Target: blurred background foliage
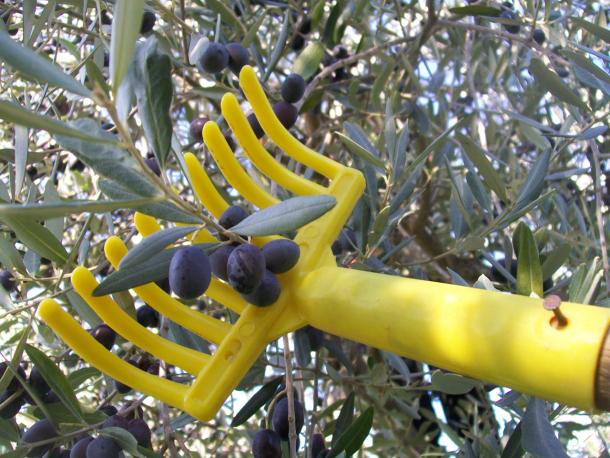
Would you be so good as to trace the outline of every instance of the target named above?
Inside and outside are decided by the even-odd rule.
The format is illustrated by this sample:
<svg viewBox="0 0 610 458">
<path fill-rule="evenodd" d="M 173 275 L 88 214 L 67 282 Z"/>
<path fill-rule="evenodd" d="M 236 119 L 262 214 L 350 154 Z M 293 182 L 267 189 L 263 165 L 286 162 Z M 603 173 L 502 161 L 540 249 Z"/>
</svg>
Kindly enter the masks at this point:
<svg viewBox="0 0 610 458">
<path fill-rule="evenodd" d="M 226 91 L 241 95 L 236 77 L 228 71 L 212 75 L 197 68 L 198 49 L 206 40 L 243 43 L 272 100 L 279 100 L 280 82 L 293 71 L 302 75 L 308 83 L 293 134 L 311 148 L 364 172 L 367 188 L 350 221 L 357 250 L 338 255 L 338 262 L 353 268 L 524 294 L 517 277 L 535 277 L 540 293 L 607 307 L 610 272 L 607 249 L 610 164 L 609 100 L 610 96 L 608 3 L 595 1 L 519 0 L 515 2 L 433 0 L 235 1 L 151 0 L 144 7 L 150 23 L 140 31 L 141 13 L 133 15 L 141 1 L 74 0 L 0 1 L 0 200 L 0 261 L 3 267 L 0 319 L 0 360 L 39 367 L 50 377 L 58 377 L 57 397 L 25 405 L 14 419 L 0 419 L 0 450 L 8 456 L 24 456 L 18 432 L 48 414 L 65 423 L 55 445 L 68 447 L 78 431 L 94 430 L 104 416 L 97 408 L 109 404 L 133 410 L 139 406 L 153 433 L 153 451 L 164 456 L 249 456 L 251 435 L 261 426 L 266 410 L 257 408 L 241 426 L 231 426 L 236 414 L 259 388 L 285 371 L 282 341 L 271 345 L 214 421 L 205 424 L 137 393 L 117 394 L 112 381 L 74 356 L 34 314 L 41 298 L 56 297 L 91 329 L 100 321 L 71 289 L 69 275 L 78 263 L 91 268 L 101 280 L 110 271 L 101 247 L 110 234 L 137 243 L 132 209 L 143 200 L 174 221 L 196 218 L 199 210 L 184 172 L 182 153 L 195 152 L 228 200 L 247 205 L 223 179 L 203 143 L 189 132 L 192 121 L 203 116 L 221 123 L 219 101 Z M 336 420 L 350 398 L 356 418 L 372 405 L 375 418 L 359 456 L 562 456 L 608 456 L 608 415 L 593 416 L 561 405 L 536 401 L 508 389 L 457 379 L 429 366 L 308 329 L 291 335 L 294 381 L 307 413 L 299 453 L 305 457 L 313 431 L 325 433 L 328 443 L 355 420 L 346 414 Z M 166 319 L 159 333 L 195 349 L 208 346 Z M 534 234 L 527 259 L 519 259 L 513 236 L 518 225 Z M 252 176 L 281 198 L 287 193 L 260 176 L 237 146 L 235 153 Z M 237 317 L 207 299 L 201 311 L 231 322 Z M 268 143 L 266 148 L 289 168 L 317 180 Z M 124 292 L 116 297 L 131 314 L 141 301 Z M 114 351 L 123 357 L 139 355 L 139 350 L 120 340 Z M 162 162 L 163 178 L 156 178 L 143 161 L 148 157 Z M 129 65 L 154 52 L 159 67 Z M 99 142 L 105 131 L 118 134 L 121 147 Z M 70 415 L 71 389 L 85 417 Z M 165 366 L 167 375 L 179 381 L 184 374 Z M 13 371 L 5 371 L 0 387 L 6 390 Z M 260 395 L 267 401 L 276 393 L 274 384 Z M 169 202 L 172 185 L 182 199 Z M 149 129 L 154 120 L 162 129 Z"/>
</svg>

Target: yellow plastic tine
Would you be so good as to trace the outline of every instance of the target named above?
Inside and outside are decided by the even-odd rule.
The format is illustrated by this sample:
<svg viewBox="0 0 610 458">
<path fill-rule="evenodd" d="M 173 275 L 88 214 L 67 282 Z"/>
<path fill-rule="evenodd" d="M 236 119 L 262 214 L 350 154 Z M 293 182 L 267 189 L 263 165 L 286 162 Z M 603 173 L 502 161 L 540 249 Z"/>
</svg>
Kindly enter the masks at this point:
<svg viewBox="0 0 610 458">
<path fill-rule="evenodd" d="M 77 292 L 108 325 L 127 340 L 157 357 L 181 368 L 192 374 L 197 374 L 203 366 L 211 357 L 206 354 L 179 345 L 155 334 L 140 325 L 116 304 L 109 295 L 101 297 L 92 297 L 92 292 L 98 285 L 92 273 L 84 267 L 78 266 L 73 273 L 72 284 Z"/>
<path fill-rule="evenodd" d="M 234 290 L 227 284 L 212 276 L 212 280 L 205 294 L 217 302 L 223 305 L 238 314 L 241 314 L 248 305 L 246 301 Z"/>
<path fill-rule="evenodd" d="M 40 305 L 38 311 L 39 316 L 49 325 L 60 338 L 82 358 L 89 363 L 116 380 L 129 386 L 138 391 L 154 397 L 170 405 L 184 406 L 183 400 L 188 388 L 184 385 L 176 383 L 140 370 L 108 351 L 87 332 L 66 312 L 54 300 L 46 299 Z"/>
<path fill-rule="evenodd" d="M 246 64 L 240 72 L 240 86 L 251 105 L 256 116 L 261 126 L 270 139 L 289 155 L 298 161 L 330 179 L 334 178 L 345 167 L 338 163 L 310 149 L 297 140 L 278 120 L 256 76 L 254 69 Z"/>
<path fill-rule="evenodd" d="M 190 153 L 185 153 L 184 158 L 194 191 L 202 205 L 215 217 L 219 218 L 224 211 L 230 206 L 220 194 L 203 168 L 194 154 Z"/>
<path fill-rule="evenodd" d="M 275 204 L 280 201 L 255 183 L 238 162 L 217 124 L 209 120 L 204 126 L 203 131 L 204 142 L 209 149 L 220 170 L 230 185 L 240 193 L 245 198 L 261 209 Z"/>
<path fill-rule="evenodd" d="M 247 119 L 240 108 L 239 103 L 234 94 L 228 93 L 223 96 L 221 103 L 222 112 L 226 120 L 241 146 L 257 168 L 263 173 L 283 187 L 296 194 L 306 195 L 323 194 L 328 192 L 327 188 L 309 180 L 305 179 L 289 170 L 276 161 L 265 149 L 261 144 L 252 130 Z"/>
<path fill-rule="evenodd" d="M 154 283 L 150 283 L 133 288 L 137 295 L 145 302 L 160 313 L 205 339 L 218 345 L 230 331 L 231 325 L 190 308 L 171 297 Z M 107 258 L 116 269 L 120 261 L 127 252 L 127 248 L 119 237 L 113 236 L 106 241 L 104 249 Z M 224 302 L 220 299 L 233 300 L 216 287 L 211 286 L 207 290 L 212 289 L 217 294 L 213 298 L 219 302 Z"/>
<path fill-rule="evenodd" d="M 144 237 L 146 237 L 156 232 L 161 229 L 161 228 L 157 221 L 154 217 L 137 212 L 136 212 L 134 216 L 134 223 L 136 228 L 140 234 Z"/>
</svg>

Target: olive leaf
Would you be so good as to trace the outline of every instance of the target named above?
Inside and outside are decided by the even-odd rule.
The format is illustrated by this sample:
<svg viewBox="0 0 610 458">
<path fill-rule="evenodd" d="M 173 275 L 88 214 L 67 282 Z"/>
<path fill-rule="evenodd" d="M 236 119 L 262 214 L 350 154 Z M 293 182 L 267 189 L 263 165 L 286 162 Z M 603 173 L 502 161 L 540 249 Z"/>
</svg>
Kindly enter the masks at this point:
<svg viewBox="0 0 610 458">
<path fill-rule="evenodd" d="M 229 230 L 238 234 L 246 236 L 259 236 L 279 234 L 295 230 L 316 219 L 323 215 L 334 207 L 336 203 L 336 199 L 332 196 L 328 195 L 316 195 L 314 196 L 301 196 L 288 199 L 277 204 L 266 208 L 249 216 L 233 227 L 229 228 Z"/>
</svg>

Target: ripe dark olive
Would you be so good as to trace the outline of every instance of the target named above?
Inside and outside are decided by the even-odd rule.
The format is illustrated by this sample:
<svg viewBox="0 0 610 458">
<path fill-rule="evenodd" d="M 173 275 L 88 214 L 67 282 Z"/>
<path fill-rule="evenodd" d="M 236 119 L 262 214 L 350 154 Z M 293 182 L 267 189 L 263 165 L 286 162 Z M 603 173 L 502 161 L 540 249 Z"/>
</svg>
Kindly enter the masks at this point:
<svg viewBox="0 0 610 458">
<path fill-rule="evenodd" d="M 340 45 L 339 44 L 334 51 L 334 57 L 337 59 L 343 59 L 348 57 L 349 55 L 347 48 L 344 46 Z"/>
<path fill-rule="evenodd" d="M 48 458 L 69 458 L 71 453 L 71 449 L 60 448 L 58 449 L 52 450 L 48 456 L 50 457 Z"/>
<path fill-rule="evenodd" d="M 565 67 L 561 66 L 557 66 L 555 69 L 558 76 L 562 78 L 565 78 L 569 76 L 569 72 Z"/>
<path fill-rule="evenodd" d="M 202 142 L 202 130 L 204 126 L 210 119 L 206 117 L 199 117 L 191 121 L 189 132 L 192 139 L 197 142 Z"/>
<path fill-rule="evenodd" d="M 517 14 L 512 11 L 508 10 L 506 10 L 501 13 L 499 17 L 504 19 L 513 20 L 517 20 L 518 18 Z M 519 33 L 520 29 L 520 25 L 514 24 L 516 25 L 510 24 L 504 24 L 502 25 L 506 31 L 510 33 L 515 34 Z"/>
<path fill-rule="evenodd" d="M 305 329 L 310 345 L 311 350 L 315 351 L 319 350 L 323 342 L 324 338 L 324 333 L 320 330 L 311 326 L 306 326 Z"/>
<path fill-rule="evenodd" d="M 305 39 L 303 35 L 301 34 L 297 34 L 294 38 L 291 44 L 291 46 L 292 50 L 297 51 L 301 50 L 303 47 L 305 43 Z"/>
<path fill-rule="evenodd" d="M 0 270 L 0 283 L 4 289 L 8 292 L 12 291 L 14 289 L 15 285 L 15 281 L 13 276 L 10 271 L 4 270 Z"/>
<path fill-rule="evenodd" d="M 35 392 L 37 395 L 41 396 L 47 393 L 50 389 L 50 387 L 46 381 L 42 376 L 40 372 L 37 367 L 33 367 L 30 372 L 28 380 L 28 384 Z"/>
<path fill-rule="evenodd" d="M 312 21 L 310 16 L 305 16 L 300 23 L 298 31 L 302 34 L 305 35 L 309 34 L 311 30 L 311 25 Z"/>
<path fill-rule="evenodd" d="M 111 25 L 112 23 L 112 18 L 111 18 L 106 10 L 102 10 L 101 15 L 101 23 L 104 25 Z"/>
<path fill-rule="evenodd" d="M 249 62 L 249 54 L 248 50 L 244 46 L 239 43 L 230 43 L 226 45 L 226 49 L 229 55 L 229 60 L 228 65 L 230 69 L 235 75 L 239 75 L 239 73 L 243 66 L 247 65 Z"/>
<path fill-rule="evenodd" d="M 129 386 L 117 380 L 115 380 L 115 387 L 119 393 L 124 394 L 129 392 L 132 388 Z M 134 360 L 128 360 L 127 362 L 133 366 L 137 366 L 137 362 Z"/>
<path fill-rule="evenodd" d="M 230 255 L 235 248 L 234 246 L 227 245 L 223 245 L 212 253 L 210 256 L 210 258 L 212 273 L 218 278 L 227 281 L 227 265 L 228 259 Z"/>
<path fill-rule="evenodd" d="M 208 73 L 219 73 L 227 67 L 229 62 L 229 54 L 225 46 L 219 43 L 211 42 L 206 45 L 205 49 L 202 53 L 199 62 L 199 67 L 204 71 Z"/>
<path fill-rule="evenodd" d="M 149 305 L 145 304 L 137 309 L 136 314 L 137 320 L 139 324 L 145 327 L 159 327 L 159 313 Z"/>
<path fill-rule="evenodd" d="M 276 402 L 273 412 L 272 421 L 273 429 L 277 432 L 282 440 L 288 440 L 289 433 L 288 410 L 288 397 L 285 397 Z M 302 404 L 296 399 L 294 399 L 295 428 L 298 435 L 304 424 L 304 414 Z"/>
<path fill-rule="evenodd" d="M 151 438 L 152 434 L 150 429 L 147 424 L 143 419 L 134 419 L 128 422 L 127 431 L 131 433 L 137 441 L 140 446 L 147 448 L 151 447 Z"/>
<path fill-rule="evenodd" d="M 284 100 L 289 103 L 295 103 L 299 101 L 303 96 L 305 89 L 305 81 L 299 74 L 293 73 L 287 77 L 282 84 L 281 89 L 281 95 Z"/>
<path fill-rule="evenodd" d="M 6 405 L 3 404 L 10 398 L 16 394 L 8 390 L 4 390 L 0 395 L 0 407 L 0 418 L 7 419 L 13 418 L 14 416 L 18 414 L 21 408 L 24 404 L 26 400 L 24 395 L 22 393 L 18 395 Z"/>
<path fill-rule="evenodd" d="M 512 2 L 504 1 L 501 5 L 501 9 L 506 10 L 512 10 L 513 8 L 513 4 Z"/>
<path fill-rule="evenodd" d="M 541 45 L 545 42 L 546 38 L 546 36 L 543 30 L 539 29 L 535 29 L 533 33 L 533 37 L 534 41 L 540 45 Z"/>
<path fill-rule="evenodd" d="M 346 251 L 350 252 L 355 250 L 357 246 L 356 233 L 352 230 L 346 227 L 340 234 L 336 241 L 332 245 L 331 247 L 333 254 L 338 255 Z"/>
<path fill-rule="evenodd" d="M 297 264 L 300 254 L 300 249 L 298 245 L 291 240 L 285 239 L 277 239 L 266 244 L 262 249 L 263 256 L 265 257 L 266 268 L 270 271 L 277 274 L 286 272 Z"/>
<path fill-rule="evenodd" d="M 144 161 L 148 167 L 155 175 L 159 176 L 161 175 L 161 171 L 158 163 L 156 159 L 154 158 L 145 158 Z"/>
<path fill-rule="evenodd" d="M 23 434 L 21 438 L 24 443 L 33 443 L 52 439 L 58 436 L 58 433 L 55 427 L 47 418 L 40 420 L 34 424 L 27 430 Z M 40 457 L 53 448 L 53 443 L 52 442 L 31 449 L 28 456 L 33 457 Z"/>
<path fill-rule="evenodd" d="M 262 138 L 265 134 L 259 122 L 254 113 L 251 113 L 247 118 L 250 125 L 253 131 L 258 139 Z"/>
<path fill-rule="evenodd" d="M 104 420 L 100 427 L 102 429 L 112 427 L 122 428 L 123 429 L 127 429 L 128 425 L 128 420 L 123 416 L 116 414 L 110 416 Z"/>
<path fill-rule="evenodd" d="M 13 375 L 11 375 L 11 380 L 7 387 L 6 386 L 6 391 L 12 393 L 16 391 L 21 388 L 21 383 L 17 377 Z M 19 376 L 22 380 L 26 380 L 26 374 L 24 369 L 20 364 L 16 370 Z M 3 361 L 0 365 L 0 377 L 1 379 L 6 371 L 7 371 L 9 364 Z M 13 374 L 12 370 L 11 374 Z"/>
<path fill-rule="evenodd" d="M 159 280 L 155 282 L 157 286 L 163 290 L 165 292 L 169 294 L 171 291 L 168 277 L 164 278 L 166 279 Z"/>
<path fill-rule="evenodd" d="M 70 458 L 86 458 L 86 452 L 88 444 L 94 439 L 90 436 L 86 436 L 77 441 L 71 449 Z"/>
<path fill-rule="evenodd" d="M 325 446 L 324 441 L 324 437 L 321 433 L 316 433 L 312 435 L 310 446 L 311 450 L 311 456 L 315 458 L 324 450 Z"/>
<path fill-rule="evenodd" d="M 229 256 L 227 264 L 227 278 L 230 285 L 238 292 L 244 294 L 248 294 L 254 291 L 262 282 L 265 271 L 265 260 L 260 249 L 252 244 L 242 244 L 235 248 Z"/>
<path fill-rule="evenodd" d="M 194 247 L 185 247 L 180 249 L 174 254 L 170 263 L 169 272 L 169 280 L 171 290 L 182 299 L 195 299 L 204 293 L 207 289 L 211 280 L 211 267 L 209 258 L 201 249 Z"/>
<path fill-rule="evenodd" d="M 264 429 L 257 432 L 254 437 L 252 447 L 253 458 L 282 458 L 281 441 L 280 436 L 275 431 L 267 429 Z"/>
<path fill-rule="evenodd" d="M 150 11 L 145 11 L 143 15 L 142 20 L 140 32 L 142 34 L 146 34 L 152 31 L 153 28 L 156 22 L 156 16 L 154 12 Z"/>
<path fill-rule="evenodd" d="M 116 458 L 120 457 L 121 449 L 118 445 L 112 438 L 108 437 L 100 436 L 89 443 L 87 447 L 86 456 L 88 458 Z"/>
<path fill-rule="evenodd" d="M 101 324 L 90 331 L 92 337 L 105 347 L 107 349 L 111 349 L 115 342 L 116 338 L 116 333 L 109 326 L 105 324 Z"/>
<path fill-rule="evenodd" d="M 244 299 L 249 303 L 256 306 L 263 307 L 271 305 L 276 302 L 280 295 L 281 291 L 281 287 L 275 275 L 266 269 L 261 283 L 255 290 L 247 294 L 243 294 Z"/>
<path fill-rule="evenodd" d="M 201 300 L 197 300 L 195 304 L 197 309 L 200 311 L 204 311 L 206 309 L 207 305 L 205 301 L 200 299 Z M 212 272 L 213 270 L 213 264 L 212 266 Z"/>
<path fill-rule="evenodd" d="M 147 370 L 147 372 L 153 375 L 159 375 L 160 365 L 160 363 L 158 362 L 154 362 Z"/>
<path fill-rule="evenodd" d="M 231 134 L 227 132 L 223 134 L 226 142 L 231 150 L 234 151 L 237 145 Z"/>
<path fill-rule="evenodd" d="M 316 458 L 326 458 L 330 453 L 331 449 L 327 448 L 325 448 L 318 454 Z"/>
<path fill-rule="evenodd" d="M 48 391 L 43 397 L 42 400 L 44 404 L 47 404 L 60 403 L 61 401 L 55 392 L 51 390 L 52 391 Z"/>
<path fill-rule="evenodd" d="M 108 416 L 112 416 L 117 414 L 118 410 L 114 406 L 110 405 L 106 405 L 98 409 L 101 413 L 102 412 Z"/>
<path fill-rule="evenodd" d="M 225 210 L 220 217 L 218 221 L 220 226 L 226 229 L 230 229 L 232 227 L 236 225 L 247 217 L 248 213 L 240 206 L 232 205 Z"/>
<path fill-rule="evenodd" d="M 275 114 L 283 126 L 288 129 L 294 125 L 298 117 L 298 111 L 296 107 L 284 101 L 280 101 L 273 106 L 273 110 Z"/>
</svg>

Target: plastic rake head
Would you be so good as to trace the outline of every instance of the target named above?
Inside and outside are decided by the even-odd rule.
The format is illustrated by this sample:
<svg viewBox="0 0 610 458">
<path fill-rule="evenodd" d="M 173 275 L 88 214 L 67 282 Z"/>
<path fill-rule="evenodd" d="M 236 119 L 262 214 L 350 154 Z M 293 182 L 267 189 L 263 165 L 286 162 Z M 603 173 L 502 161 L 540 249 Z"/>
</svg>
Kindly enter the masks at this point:
<svg viewBox="0 0 610 458">
<path fill-rule="evenodd" d="M 75 290 L 105 322 L 124 338 L 152 355 L 191 374 L 194 378 L 191 385 L 180 384 L 138 369 L 104 348 L 53 300 L 44 300 L 39 309 L 39 314 L 68 345 L 85 360 L 113 378 L 135 389 L 181 409 L 202 420 L 212 419 L 269 342 L 308 323 L 299 314 L 299 298 L 293 294 L 296 285 L 310 272 L 324 266 L 336 266 L 330 247 L 350 215 L 364 188 L 364 179 L 359 171 L 342 165 L 321 155 L 302 144 L 285 129 L 277 118 L 252 68 L 246 65 L 240 73 L 240 86 L 267 136 L 290 157 L 328 179 L 329 185 L 323 186 L 293 173 L 278 162 L 261 145 L 233 94 L 226 94 L 221 101 L 222 113 L 239 143 L 253 164 L 263 174 L 295 195 L 329 194 L 336 198 L 336 206 L 324 216 L 300 229 L 294 240 L 300 246 L 301 254 L 298 264 L 288 272 L 277 276 L 283 288 L 279 300 L 270 307 L 260 308 L 248 304 L 228 285 L 214 278 L 205 294 L 240 315 L 239 319 L 232 325 L 189 308 L 170 296 L 154 283 L 139 286 L 133 290 L 143 301 L 171 320 L 216 345 L 214 354 L 207 354 L 185 347 L 159 336 L 140 325 L 117 305 L 110 296 L 95 297 L 91 294 L 98 284 L 91 272 L 82 266 L 73 271 L 72 282 Z M 229 184 L 256 207 L 264 208 L 277 203 L 278 199 L 257 184 L 240 165 L 217 124 L 209 121 L 203 128 L 203 138 L 221 172 Z M 185 160 L 195 193 L 204 207 L 217 219 L 229 205 L 218 192 L 204 169 L 193 154 L 186 153 Z M 118 237 L 110 237 L 105 244 L 105 254 L 115 269 L 128 250 Z M 155 219 L 142 214 L 135 214 L 135 225 L 144 238 L 161 228 Z M 210 233 L 204 230 L 199 232 L 193 242 L 217 241 Z M 259 237 L 252 241 L 259 246 L 264 245 L 271 237 Z"/>
</svg>

